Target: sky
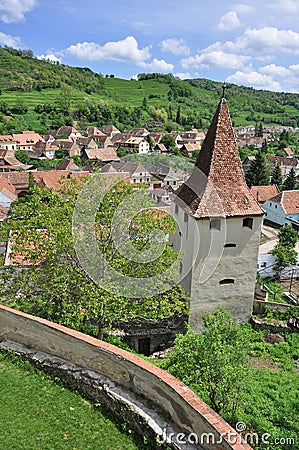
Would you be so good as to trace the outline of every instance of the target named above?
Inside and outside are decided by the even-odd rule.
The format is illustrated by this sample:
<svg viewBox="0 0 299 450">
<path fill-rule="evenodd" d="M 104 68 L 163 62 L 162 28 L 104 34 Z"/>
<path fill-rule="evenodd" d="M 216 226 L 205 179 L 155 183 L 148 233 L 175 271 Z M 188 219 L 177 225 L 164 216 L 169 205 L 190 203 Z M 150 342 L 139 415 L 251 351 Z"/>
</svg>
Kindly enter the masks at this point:
<svg viewBox="0 0 299 450">
<path fill-rule="evenodd" d="M 170 73 L 182 79 L 203 78 L 261 89 L 286 92 L 299 92 L 299 0 L 256 0 L 240 2 L 217 0 L 212 1 L 202 0 L 148 0 L 72 0 L 53 1 L 45 0 L 0 0 L 0 44 L 23 49 L 31 49 L 36 57 L 59 61 L 64 64 L 90 68 L 96 72 L 126 79 L 135 78 L 138 73 L 150 72 Z"/>
</svg>

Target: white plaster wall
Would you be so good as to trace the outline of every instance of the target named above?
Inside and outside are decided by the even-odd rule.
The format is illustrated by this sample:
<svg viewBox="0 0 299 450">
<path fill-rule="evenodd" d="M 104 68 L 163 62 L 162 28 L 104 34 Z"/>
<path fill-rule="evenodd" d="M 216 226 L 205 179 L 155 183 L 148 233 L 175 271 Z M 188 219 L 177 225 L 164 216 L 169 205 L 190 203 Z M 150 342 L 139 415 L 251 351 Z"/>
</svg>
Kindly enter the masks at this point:
<svg viewBox="0 0 299 450">
<path fill-rule="evenodd" d="M 12 203 L 12 199 L 11 199 L 3 193 L 1 191 L 0 194 L 0 206 L 5 206 L 3 207 L 9 208 L 11 203 Z"/>
<path fill-rule="evenodd" d="M 213 310 L 220 305 L 225 307 L 239 323 L 248 321 L 252 313 L 254 296 L 262 218 L 258 216 L 253 217 L 253 229 L 243 227 L 243 217 L 226 218 L 222 222 L 220 231 L 210 229 L 210 219 L 195 220 L 192 216 L 188 216 L 188 222 L 184 221 L 184 211 L 178 206 L 178 213 L 175 215 L 175 206 L 172 205 L 173 216 L 177 219 L 180 228 L 181 236 L 177 230 L 173 240 L 173 247 L 175 251 L 179 250 L 180 237 L 182 240 L 181 249 L 183 253 L 182 264 L 182 279 L 180 283 L 191 296 L 190 307 L 190 325 L 197 332 L 202 331 L 201 317 L 204 312 Z M 220 285 L 219 281 L 230 278 L 235 280 L 234 284 Z M 224 248 L 227 243 L 236 244 L 236 248 Z M 185 271 L 191 268 L 189 274 Z"/>
</svg>

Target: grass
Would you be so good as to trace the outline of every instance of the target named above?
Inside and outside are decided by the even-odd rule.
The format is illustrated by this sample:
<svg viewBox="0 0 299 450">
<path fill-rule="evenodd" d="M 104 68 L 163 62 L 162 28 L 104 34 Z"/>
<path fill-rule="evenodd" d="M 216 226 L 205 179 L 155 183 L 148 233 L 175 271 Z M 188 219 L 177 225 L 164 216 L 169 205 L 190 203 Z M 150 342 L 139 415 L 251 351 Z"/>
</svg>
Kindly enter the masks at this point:
<svg viewBox="0 0 299 450">
<path fill-rule="evenodd" d="M 129 430 L 125 432 L 119 429 L 115 422 L 105 415 L 91 403 L 81 397 L 78 393 L 70 391 L 27 363 L 15 358 L 11 361 L 5 354 L 0 354 L 0 381 L 1 403 L 0 417 L 2 428 L 0 436 L 0 448 L 4 450 L 15 450 L 19 449 L 30 450 L 81 450 L 85 449 L 100 450 L 134 450 L 145 448 L 142 442 L 138 442 L 134 433 Z"/>
</svg>

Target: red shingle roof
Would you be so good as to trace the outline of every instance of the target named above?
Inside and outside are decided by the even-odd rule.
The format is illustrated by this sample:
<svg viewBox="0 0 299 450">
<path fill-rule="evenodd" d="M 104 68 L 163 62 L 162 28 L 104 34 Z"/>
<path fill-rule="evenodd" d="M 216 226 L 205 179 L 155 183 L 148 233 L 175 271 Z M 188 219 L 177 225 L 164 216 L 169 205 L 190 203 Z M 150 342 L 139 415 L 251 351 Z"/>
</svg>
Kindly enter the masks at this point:
<svg viewBox="0 0 299 450">
<path fill-rule="evenodd" d="M 252 186 L 251 189 L 252 194 L 259 204 L 262 204 L 267 200 L 275 196 L 279 193 L 279 191 L 276 185 L 270 185 L 268 186 Z"/>
<path fill-rule="evenodd" d="M 263 212 L 251 193 L 245 181 L 234 133 L 226 101 L 223 97 L 219 104 L 205 139 L 193 170 L 189 180 L 180 187 L 176 193 L 178 197 L 177 202 L 184 204 L 195 218 L 228 216 L 262 215 Z"/>
<path fill-rule="evenodd" d="M 18 197 L 17 196 L 16 190 L 15 188 L 5 177 L 1 176 L 0 177 L 0 192 L 1 192 L 13 201 L 16 201 Z"/>
</svg>

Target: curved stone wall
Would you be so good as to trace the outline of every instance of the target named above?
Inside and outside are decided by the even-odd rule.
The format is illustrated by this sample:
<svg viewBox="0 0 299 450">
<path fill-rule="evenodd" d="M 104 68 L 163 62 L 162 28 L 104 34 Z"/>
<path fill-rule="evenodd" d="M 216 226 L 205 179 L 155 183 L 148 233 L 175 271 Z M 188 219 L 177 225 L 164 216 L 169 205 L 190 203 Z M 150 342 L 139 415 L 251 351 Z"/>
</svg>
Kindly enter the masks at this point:
<svg viewBox="0 0 299 450">
<path fill-rule="evenodd" d="M 10 349 L 33 361 L 40 367 L 58 374 L 96 399 L 100 399 L 117 413 L 126 417 L 139 433 L 149 429 L 151 434 L 160 435 L 160 441 L 170 440 L 172 448 L 183 449 L 247 450 L 251 449 L 230 426 L 192 391 L 181 382 L 165 371 L 129 352 L 84 334 L 40 318 L 28 315 L 4 306 L 0 306 L 0 337 L 2 349 Z"/>
</svg>

